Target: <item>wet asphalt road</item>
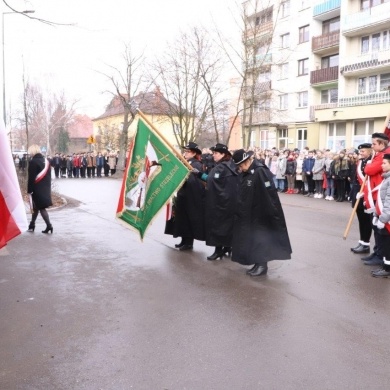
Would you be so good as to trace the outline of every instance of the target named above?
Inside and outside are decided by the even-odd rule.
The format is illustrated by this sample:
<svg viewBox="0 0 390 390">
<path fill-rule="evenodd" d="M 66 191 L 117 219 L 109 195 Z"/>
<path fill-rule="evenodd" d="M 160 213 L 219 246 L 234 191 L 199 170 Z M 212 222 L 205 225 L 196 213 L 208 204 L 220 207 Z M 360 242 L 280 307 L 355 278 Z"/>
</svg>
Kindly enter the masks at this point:
<svg viewBox="0 0 390 390">
<path fill-rule="evenodd" d="M 0 254 L 0 390 L 33 389 L 170 389 L 388 389 L 390 385 L 388 324 L 390 317 L 390 280 L 370 277 L 370 268 L 348 249 L 358 241 L 356 221 L 347 240 L 341 239 L 351 210 L 350 204 L 305 198 L 299 195 L 281 195 L 294 253 L 292 261 L 274 261 L 269 264 L 269 275 L 253 279 L 245 275 L 245 268 L 228 260 L 209 262 L 205 257 L 213 251 L 200 242 L 195 242 L 194 252 L 182 253 L 172 248 L 177 240 L 163 234 L 163 214 L 157 218 L 142 243 L 134 232 L 125 228 L 114 218 L 120 185 L 119 179 L 104 178 L 87 180 L 57 180 L 61 193 L 78 200 L 50 213 L 54 229 L 53 236 L 42 235 L 44 224 L 40 216 L 35 234 L 26 233 L 11 242 Z"/>
</svg>

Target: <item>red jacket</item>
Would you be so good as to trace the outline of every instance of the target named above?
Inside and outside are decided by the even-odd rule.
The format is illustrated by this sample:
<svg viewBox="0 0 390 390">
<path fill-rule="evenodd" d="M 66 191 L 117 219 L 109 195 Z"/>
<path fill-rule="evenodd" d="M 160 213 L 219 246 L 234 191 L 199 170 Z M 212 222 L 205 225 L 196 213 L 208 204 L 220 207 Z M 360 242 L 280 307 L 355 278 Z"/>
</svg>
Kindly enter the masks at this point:
<svg viewBox="0 0 390 390">
<path fill-rule="evenodd" d="M 384 154 L 390 153 L 390 147 L 387 147 L 386 149 L 380 152 L 375 153 L 371 161 L 371 163 L 367 163 L 364 170 L 367 177 L 367 182 L 364 189 L 364 200 L 367 209 L 376 206 L 372 203 L 376 201 L 378 195 L 378 191 L 371 192 L 383 181 L 382 174 L 382 163 Z"/>
</svg>

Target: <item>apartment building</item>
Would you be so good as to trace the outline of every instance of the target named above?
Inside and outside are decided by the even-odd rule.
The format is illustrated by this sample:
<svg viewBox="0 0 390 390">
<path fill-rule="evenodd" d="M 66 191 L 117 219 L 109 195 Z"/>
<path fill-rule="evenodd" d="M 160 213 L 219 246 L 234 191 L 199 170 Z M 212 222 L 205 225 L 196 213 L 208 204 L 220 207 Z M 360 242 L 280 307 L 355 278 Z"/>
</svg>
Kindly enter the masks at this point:
<svg viewBox="0 0 390 390">
<path fill-rule="evenodd" d="M 372 132 L 383 131 L 385 118 L 390 110 L 390 0 L 330 0 L 313 2 L 309 1 L 261 1 L 251 0 L 242 5 L 255 10 L 248 18 L 254 26 L 264 19 L 263 15 L 272 13 L 272 24 L 268 19 L 267 28 L 272 35 L 272 41 L 266 51 L 269 62 L 267 72 L 254 72 L 252 82 L 257 86 L 256 93 L 245 100 L 246 113 L 242 121 L 244 128 L 250 135 L 251 144 L 262 147 L 295 148 L 327 148 L 337 151 L 343 148 L 351 148 L 368 141 Z M 258 48 L 260 60 L 261 51 L 265 52 L 264 48 Z M 260 66 L 265 67 L 263 59 Z M 252 117 L 248 112 L 253 111 Z"/>
</svg>

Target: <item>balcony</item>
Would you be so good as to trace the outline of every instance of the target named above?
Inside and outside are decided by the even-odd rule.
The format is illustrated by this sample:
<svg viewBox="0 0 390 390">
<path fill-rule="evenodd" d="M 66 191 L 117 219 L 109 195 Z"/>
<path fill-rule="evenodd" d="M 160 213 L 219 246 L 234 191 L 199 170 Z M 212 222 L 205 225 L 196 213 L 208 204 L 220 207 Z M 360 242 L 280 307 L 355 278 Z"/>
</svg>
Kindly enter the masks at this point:
<svg viewBox="0 0 390 390">
<path fill-rule="evenodd" d="M 244 69 L 246 65 L 248 69 L 252 68 L 256 68 L 257 69 L 266 65 L 267 65 L 271 64 L 272 60 L 272 53 L 268 53 L 264 54 L 260 54 L 256 55 L 254 59 L 248 59 L 247 64 L 243 63 L 243 67 Z"/>
<path fill-rule="evenodd" d="M 274 26 L 272 21 L 271 21 L 261 24 L 257 25 L 251 28 L 249 27 L 245 29 L 247 30 L 243 32 L 244 39 L 247 40 L 257 38 L 263 35 L 271 34 L 271 38 L 274 30 Z"/>
<path fill-rule="evenodd" d="M 382 51 L 378 51 L 366 54 L 356 57 L 356 62 L 343 66 L 340 71 L 345 77 L 352 76 L 358 76 L 368 74 L 374 71 L 378 71 L 383 72 L 390 71 L 390 50 L 386 50 Z"/>
<path fill-rule="evenodd" d="M 258 112 L 253 112 L 252 115 L 252 124 L 254 125 L 264 123 L 269 123 L 270 121 L 271 115 L 271 111 L 269 110 L 266 110 Z M 243 125 L 248 125 L 249 123 L 249 114 L 247 114 L 246 117 L 246 123 Z"/>
<path fill-rule="evenodd" d="M 340 10 L 341 0 L 327 0 L 319 3 L 313 7 L 313 18 L 319 20 L 327 20 L 335 17 L 340 15 Z"/>
<path fill-rule="evenodd" d="M 267 81 L 267 82 L 256 83 L 254 87 L 253 94 L 254 97 L 257 97 L 263 94 L 271 91 L 271 81 Z M 250 99 L 252 96 L 252 86 L 248 86 L 244 88 L 243 92 L 246 99 Z"/>
<path fill-rule="evenodd" d="M 320 110 L 336 108 L 338 105 L 338 103 L 325 103 L 327 104 L 322 104 L 318 105 L 310 106 L 310 112 L 309 110 L 310 119 L 311 121 L 315 121 L 316 115 L 315 117 L 315 112 L 316 110 Z"/>
<path fill-rule="evenodd" d="M 364 105 L 390 103 L 390 91 L 382 91 L 380 92 L 367 94 L 354 96 L 350 97 L 342 98 L 339 99 L 338 107 L 346 107 Z"/>
<path fill-rule="evenodd" d="M 332 67 L 321 69 L 315 71 L 311 71 L 310 74 L 310 83 L 313 84 L 322 84 L 337 81 L 339 76 L 339 66 L 334 66 L 336 67 Z"/>
<path fill-rule="evenodd" d="M 340 36 L 340 32 L 339 30 L 330 33 L 321 35 L 322 36 L 317 36 L 312 38 L 312 51 L 315 53 L 324 53 L 330 49 L 339 46 Z"/>
<path fill-rule="evenodd" d="M 345 17 L 343 22 L 343 35 L 348 36 L 356 36 L 364 34 L 367 34 L 385 29 L 389 27 L 390 1 L 353 14 L 351 14 Z"/>
</svg>

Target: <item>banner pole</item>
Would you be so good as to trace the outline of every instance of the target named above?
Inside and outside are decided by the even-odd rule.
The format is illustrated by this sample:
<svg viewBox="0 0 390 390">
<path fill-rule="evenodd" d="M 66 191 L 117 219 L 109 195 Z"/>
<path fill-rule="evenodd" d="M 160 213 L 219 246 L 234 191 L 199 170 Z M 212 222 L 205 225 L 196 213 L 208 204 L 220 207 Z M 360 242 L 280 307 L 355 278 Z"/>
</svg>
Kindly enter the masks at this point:
<svg viewBox="0 0 390 390">
<path fill-rule="evenodd" d="M 344 233 L 343 237 L 344 241 L 347 237 L 348 236 L 351 225 L 359 203 L 360 201 L 360 197 L 358 200 L 357 198 L 354 206 L 346 228 Z M 363 192 L 367 177 L 367 175 L 366 175 L 361 185 L 359 193 Z"/>
<path fill-rule="evenodd" d="M 193 168 L 183 156 L 173 147 L 172 146 L 169 142 L 155 127 L 146 117 L 142 112 L 142 111 L 137 108 L 138 113 L 141 117 L 153 130 L 166 144 L 172 151 L 181 161 L 189 170 L 192 170 Z"/>
</svg>

